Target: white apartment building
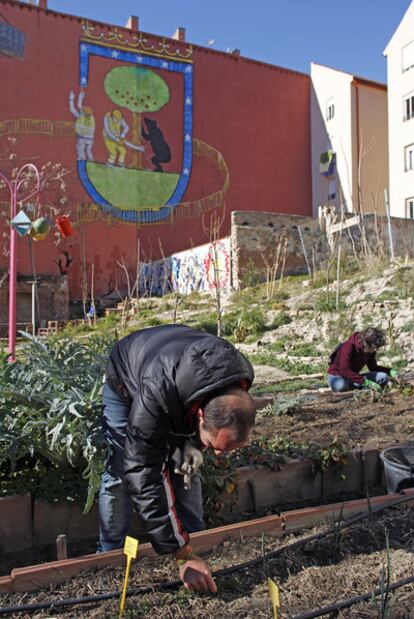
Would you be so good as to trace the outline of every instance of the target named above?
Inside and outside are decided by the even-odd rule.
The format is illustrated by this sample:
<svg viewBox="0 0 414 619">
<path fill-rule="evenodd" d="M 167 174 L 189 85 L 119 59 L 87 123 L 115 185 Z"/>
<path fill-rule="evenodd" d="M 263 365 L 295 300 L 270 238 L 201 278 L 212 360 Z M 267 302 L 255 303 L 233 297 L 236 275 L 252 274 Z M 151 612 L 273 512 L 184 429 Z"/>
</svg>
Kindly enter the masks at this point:
<svg viewBox="0 0 414 619">
<path fill-rule="evenodd" d="M 414 219 L 414 1 L 412 1 L 398 27 L 384 51 L 387 61 L 388 97 L 389 155 L 390 197 L 390 211 L 392 216 Z"/>
<path fill-rule="evenodd" d="M 317 64 L 311 63 L 311 121 L 313 214 L 317 215 L 318 207 L 328 204 L 333 205 L 339 210 L 343 207 L 345 212 L 365 213 L 376 212 L 384 215 L 384 190 L 388 188 L 388 164 L 387 89 L 386 85 L 358 77 L 348 73 Z"/>
</svg>

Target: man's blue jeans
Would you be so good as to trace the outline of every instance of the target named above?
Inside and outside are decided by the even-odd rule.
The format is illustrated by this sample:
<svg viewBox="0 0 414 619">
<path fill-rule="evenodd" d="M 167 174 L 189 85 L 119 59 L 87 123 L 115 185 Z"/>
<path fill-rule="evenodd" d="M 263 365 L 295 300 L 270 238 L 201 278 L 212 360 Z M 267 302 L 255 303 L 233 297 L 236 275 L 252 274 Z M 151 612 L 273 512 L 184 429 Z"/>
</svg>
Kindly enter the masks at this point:
<svg viewBox="0 0 414 619">
<path fill-rule="evenodd" d="M 328 374 L 328 383 L 330 387 L 333 392 L 341 392 L 353 390 L 360 387 L 360 385 L 349 381 L 341 376 L 337 375 L 332 375 Z M 382 386 L 386 385 L 390 379 L 389 375 L 384 372 L 376 372 L 374 371 L 361 374 L 362 377 L 377 383 Z"/>
<path fill-rule="evenodd" d="M 123 481 L 125 435 L 129 412 L 129 404 L 124 401 L 105 383 L 103 391 L 103 413 L 102 422 L 106 438 L 111 450 L 101 482 L 99 497 L 99 539 L 98 552 L 107 551 L 123 547 L 125 537 L 130 531 L 133 504 L 130 496 Z M 193 476 L 190 490 L 184 490 L 183 476 L 174 473 L 173 464 L 169 463 L 170 479 L 175 493 L 175 508 L 185 530 L 189 533 L 205 529 L 205 524 L 203 518 L 201 476 L 198 472 Z"/>
</svg>

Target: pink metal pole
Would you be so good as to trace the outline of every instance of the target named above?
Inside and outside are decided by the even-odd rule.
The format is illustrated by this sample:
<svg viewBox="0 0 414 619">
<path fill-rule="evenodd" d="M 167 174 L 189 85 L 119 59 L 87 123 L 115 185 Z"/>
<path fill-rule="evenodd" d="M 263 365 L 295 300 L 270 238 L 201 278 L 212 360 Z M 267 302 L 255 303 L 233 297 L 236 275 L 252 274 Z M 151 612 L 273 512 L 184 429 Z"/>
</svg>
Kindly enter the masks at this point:
<svg viewBox="0 0 414 619">
<path fill-rule="evenodd" d="M 16 313 L 17 291 L 17 233 L 14 228 L 10 225 L 10 247 L 9 270 L 9 304 L 8 327 L 8 343 L 9 361 L 15 361 L 16 336 Z M 10 221 L 17 215 L 17 198 L 20 187 L 26 179 L 25 177 L 21 178 L 23 172 L 29 169 L 33 170 L 36 178 L 36 189 L 22 199 L 21 202 L 28 200 L 40 191 L 40 177 L 37 167 L 33 164 L 29 163 L 24 165 L 18 172 L 15 179 L 11 181 L 0 171 L 0 178 L 4 181 L 10 192 Z"/>
<path fill-rule="evenodd" d="M 10 355 L 10 361 L 15 361 L 16 333 L 16 326 L 17 276 L 17 234 L 14 228 L 10 225 L 10 246 L 9 269 L 9 306 L 8 329 L 8 351 Z M 17 187 L 15 183 L 13 183 L 11 189 L 11 220 L 16 216 L 17 212 Z"/>
</svg>

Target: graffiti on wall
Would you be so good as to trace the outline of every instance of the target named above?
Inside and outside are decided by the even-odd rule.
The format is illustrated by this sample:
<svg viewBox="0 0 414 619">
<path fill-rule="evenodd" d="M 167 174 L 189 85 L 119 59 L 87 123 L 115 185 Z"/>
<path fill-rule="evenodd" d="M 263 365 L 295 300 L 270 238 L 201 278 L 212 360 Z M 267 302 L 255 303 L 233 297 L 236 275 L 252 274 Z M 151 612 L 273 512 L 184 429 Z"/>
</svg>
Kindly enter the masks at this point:
<svg viewBox="0 0 414 619">
<path fill-rule="evenodd" d="M 161 296 L 174 291 L 184 294 L 213 290 L 218 286 L 222 289 L 230 288 L 231 282 L 230 239 L 226 238 L 216 241 L 215 246 L 211 243 L 174 254 L 165 260 L 142 264 L 140 275 L 140 294 Z"/>
</svg>

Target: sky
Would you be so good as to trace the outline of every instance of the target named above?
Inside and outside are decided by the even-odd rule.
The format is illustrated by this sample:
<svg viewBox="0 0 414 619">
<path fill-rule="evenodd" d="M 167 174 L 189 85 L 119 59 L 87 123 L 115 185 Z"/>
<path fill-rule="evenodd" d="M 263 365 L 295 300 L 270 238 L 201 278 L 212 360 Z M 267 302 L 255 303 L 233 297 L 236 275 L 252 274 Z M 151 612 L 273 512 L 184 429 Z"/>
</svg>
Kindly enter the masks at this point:
<svg viewBox="0 0 414 619">
<path fill-rule="evenodd" d="M 125 25 L 130 14 L 139 16 L 141 31 L 171 37 L 178 26 L 186 28 L 186 40 L 191 43 L 224 51 L 239 48 L 243 56 L 307 73 L 311 62 L 322 64 L 380 82 L 386 82 L 386 60 L 383 56 L 383 51 L 412 0 L 255 0 L 137 0 L 47 0 L 50 9 L 121 26 Z"/>
</svg>

